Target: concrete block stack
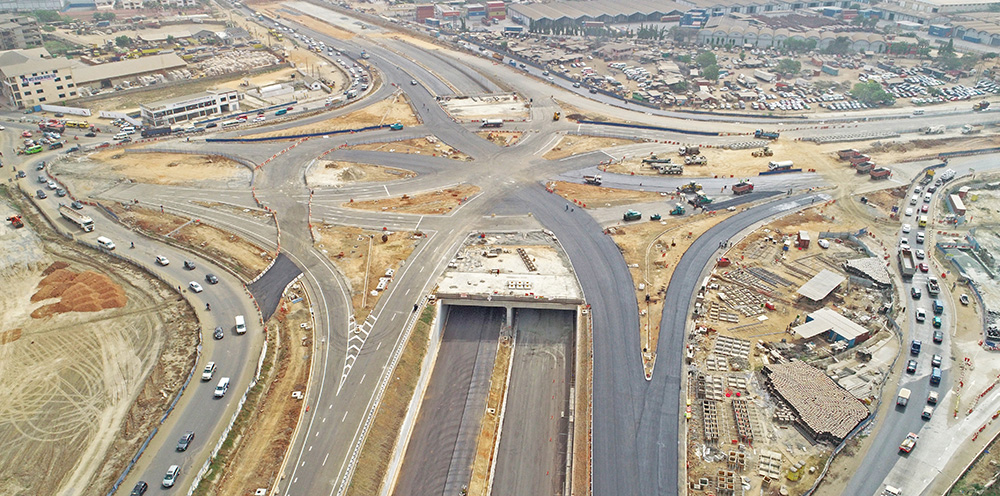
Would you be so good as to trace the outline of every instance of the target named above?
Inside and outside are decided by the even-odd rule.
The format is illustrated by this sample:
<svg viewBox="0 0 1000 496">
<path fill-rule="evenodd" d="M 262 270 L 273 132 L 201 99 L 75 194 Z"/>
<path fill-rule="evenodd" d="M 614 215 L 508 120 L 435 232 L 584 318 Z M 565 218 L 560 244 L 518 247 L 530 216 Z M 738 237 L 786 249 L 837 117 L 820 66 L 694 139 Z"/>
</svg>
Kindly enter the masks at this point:
<svg viewBox="0 0 1000 496">
<path fill-rule="evenodd" d="M 717 402 L 713 401 L 703 401 L 703 426 L 704 432 L 703 437 L 705 442 L 717 442 L 719 439 L 719 428 Z"/>
<path fill-rule="evenodd" d="M 528 271 L 535 272 L 538 270 L 534 263 L 523 248 L 517 248 L 517 252 L 521 259 L 524 263 Z"/>
<path fill-rule="evenodd" d="M 713 352 L 718 355 L 728 356 L 737 358 L 748 359 L 751 345 L 750 341 L 728 336 L 719 336 L 716 340 Z"/>
<path fill-rule="evenodd" d="M 752 426 L 750 418 L 750 406 L 746 399 L 733 399 L 732 404 L 735 419 L 735 423 L 739 440 L 748 444 L 752 444 L 754 439 Z"/>
</svg>

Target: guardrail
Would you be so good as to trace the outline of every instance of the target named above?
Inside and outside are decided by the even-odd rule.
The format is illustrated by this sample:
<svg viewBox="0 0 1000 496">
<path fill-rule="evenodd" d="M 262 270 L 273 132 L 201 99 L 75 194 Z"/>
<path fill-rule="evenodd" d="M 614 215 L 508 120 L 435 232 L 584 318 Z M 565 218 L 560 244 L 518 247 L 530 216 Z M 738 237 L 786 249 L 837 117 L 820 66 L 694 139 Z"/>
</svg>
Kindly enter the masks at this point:
<svg viewBox="0 0 1000 496">
<path fill-rule="evenodd" d="M 351 133 L 390 128 L 390 125 L 377 125 L 362 128 L 326 131 L 324 132 L 288 135 L 270 137 L 248 138 L 207 138 L 205 142 L 216 143 L 253 142 L 262 142 L 309 138 Z"/>
<path fill-rule="evenodd" d="M 720 134 L 716 132 L 697 131 L 658 126 L 634 124 L 630 124 L 611 122 L 606 122 L 587 120 L 579 120 L 579 124 L 587 124 L 636 129 L 641 129 L 661 131 L 674 132 L 683 134 L 687 134 L 703 136 L 717 136 Z"/>
</svg>

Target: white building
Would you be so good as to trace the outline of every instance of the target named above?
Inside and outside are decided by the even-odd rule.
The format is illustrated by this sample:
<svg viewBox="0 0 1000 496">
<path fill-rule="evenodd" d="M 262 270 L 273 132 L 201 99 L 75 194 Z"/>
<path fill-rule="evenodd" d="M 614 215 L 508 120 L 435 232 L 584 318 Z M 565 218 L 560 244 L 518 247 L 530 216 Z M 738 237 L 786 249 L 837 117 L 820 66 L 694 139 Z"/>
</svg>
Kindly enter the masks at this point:
<svg viewBox="0 0 1000 496">
<path fill-rule="evenodd" d="M 143 0 L 120 0 L 119 4 L 120 8 L 128 10 L 143 9 Z"/>
<path fill-rule="evenodd" d="M 213 116 L 239 111 L 239 93 L 235 90 L 210 90 L 204 93 L 164 100 L 147 104 L 140 104 L 141 117 L 145 125 L 156 127 L 192 121 Z"/>
</svg>

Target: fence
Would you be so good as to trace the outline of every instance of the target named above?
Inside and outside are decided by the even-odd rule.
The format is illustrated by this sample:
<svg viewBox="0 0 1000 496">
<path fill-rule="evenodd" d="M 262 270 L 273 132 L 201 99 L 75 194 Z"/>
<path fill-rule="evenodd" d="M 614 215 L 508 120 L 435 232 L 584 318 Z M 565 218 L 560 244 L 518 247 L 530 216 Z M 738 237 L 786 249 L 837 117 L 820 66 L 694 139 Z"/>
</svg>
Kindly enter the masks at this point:
<svg viewBox="0 0 1000 496">
<path fill-rule="evenodd" d="M 586 120 L 579 120 L 579 124 L 590 124 L 594 125 L 618 127 L 624 128 L 641 129 L 661 131 L 674 132 L 683 134 L 687 134 L 703 136 L 718 136 L 718 133 L 714 132 L 698 131 L 675 128 L 647 125 L 630 124 L 610 122 L 606 122 Z"/>
<path fill-rule="evenodd" d="M 990 148 L 984 148 L 969 150 L 965 150 L 950 152 L 945 152 L 938 154 L 938 157 L 943 160 L 951 158 L 967 156 L 1000 152 L 1000 147 L 992 147 Z"/>
<path fill-rule="evenodd" d="M 363 127 L 365 128 L 337 130 L 314 133 L 269 137 L 251 138 L 207 138 L 205 142 L 217 143 L 260 142 L 277 141 L 295 139 L 299 139 L 332 135 L 361 132 L 389 128 L 391 125 L 381 125 Z"/>
</svg>

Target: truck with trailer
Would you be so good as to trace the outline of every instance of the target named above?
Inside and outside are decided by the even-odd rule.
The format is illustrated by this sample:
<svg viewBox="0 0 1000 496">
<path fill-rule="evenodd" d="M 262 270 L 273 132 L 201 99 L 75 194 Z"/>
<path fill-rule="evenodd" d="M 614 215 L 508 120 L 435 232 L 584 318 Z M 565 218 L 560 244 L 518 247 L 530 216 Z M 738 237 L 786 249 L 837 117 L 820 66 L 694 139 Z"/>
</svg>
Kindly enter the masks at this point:
<svg viewBox="0 0 1000 496">
<path fill-rule="evenodd" d="M 740 195 L 747 194 L 753 192 L 754 188 L 753 183 L 746 181 L 742 181 L 731 188 L 735 195 Z"/>
<path fill-rule="evenodd" d="M 494 127 L 498 128 L 503 126 L 503 119 L 487 119 L 482 122 L 481 127 L 485 128 L 489 128 Z"/>
<path fill-rule="evenodd" d="M 78 211 L 73 209 L 66 205 L 60 205 L 58 210 L 62 217 L 77 225 L 79 227 L 85 232 L 92 232 L 94 229 L 94 222 L 90 217 Z"/>
<path fill-rule="evenodd" d="M 790 161 L 770 161 L 768 165 L 768 171 L 783 170 L 787 170 L 792 168 L 795 162 L 788 160 Z"/>
<path fill-rule="evenodd" d="M 142 130 L 140 134 L 144 138 L 150 138 L 170 135 L 172 131 L 171 127 L 167 126 L 168 127 L 160 127 L 146 128 Z"/>
<path fill-rule="evenodd" d="M 874 180 L 879 180 L 888 179 L 891 174 L 891 170 L 887 168 L 881 167 L 877 167 L 870 170 L 870 178 Z"/>
<path fill-rule="evenodd" d="M 642 164 L 668 164 L 672 163 L 672 158 L 661 158 L 654 154 L 648 157 L 642 159 Z"/>
<path fill-rule="evenodd" d="M 774 140 L 779 139 L 780 133 L 773 131 L 765 131 L 761 129 L 757 129 L 754 133 L 755 138 L 760 139 L 765 139 Z"/>
<path fill-rule="evenodd" d="M 584 175 L 583 178 L 585 183 L 595 185 L 602 185 L 602 179 L 601 175 Z"/>
<path fill-rule="evenodd" d="M 774 81 L 778 78 L 775 74 L 759 69 L 755 69 L 753 74 L 755 78 L 756 78 L 769 83 Z"/>
<path fill-rule="evenodd" d="M 683 173 L 683 165 L 679 164 L 657 164 L 652 166 L 657 170 L 659 174 L 668 175 L 678 175 Z"/>
<path fill-rule="evenodd" d="M 937 296 L 940 292 L 940 286 L 936 277 L 932 276 L 928 278 L 926 284 L 929 296 Z"/>
<path fill-rule="evenodd" d="M 897 398 L 897 403 L 896 401 L 897 406 L 905 407 L 907 404 L 911 395 L 911 391 L 906 388 L 902 388 L 899 392 Z"/>
<path fill-rule="evenodd" d="M 930 169 L 926 171 L 924 176 L 920 179 L 919 184 L 924 185 L 931 183 L 933 181 L 935 173 L 935 169 Z"/>
<path fill-rule="evenodd" d="M 906 278 L 911 278 L 915 273 L 915 261 L 913 253 L 909 247 L 901 247 L 898 256 L 898 262 L 902 276 Z"/>
</svg>

